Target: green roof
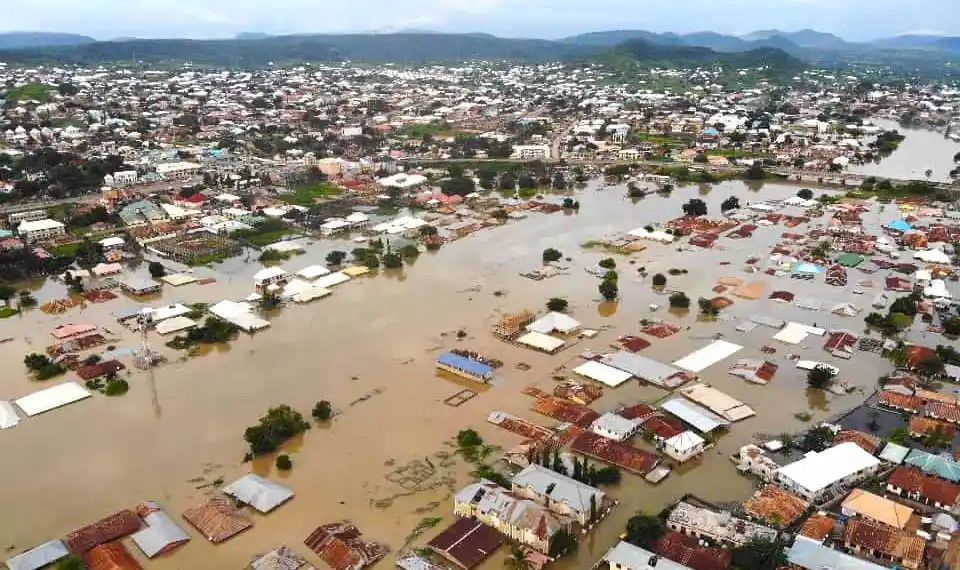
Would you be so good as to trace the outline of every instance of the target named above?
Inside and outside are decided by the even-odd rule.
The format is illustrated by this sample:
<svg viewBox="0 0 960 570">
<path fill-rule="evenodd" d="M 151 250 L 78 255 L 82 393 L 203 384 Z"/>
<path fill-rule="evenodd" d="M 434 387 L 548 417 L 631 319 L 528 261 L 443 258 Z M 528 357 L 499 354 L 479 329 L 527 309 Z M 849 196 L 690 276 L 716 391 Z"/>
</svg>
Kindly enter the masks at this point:
<svg viewBox="0 0 960 570">
<path fill-rule="evenodd" d="M 858 254 L 854 253 L 845 253 L 838 257 L 837 262 L 842 265 L 848 267 L 854 267 L 858 265 L 864 261 L 864 257 Z"/>
<path fill-rule="evenodd" d="M 960 463 L 958 463 L 948 456 L 931 454 L 917 449 L 913 449 L 906 458 L 905 464 L 917 467 L 924 472 L 954 482 L 960 482 Z"/>
</svg>

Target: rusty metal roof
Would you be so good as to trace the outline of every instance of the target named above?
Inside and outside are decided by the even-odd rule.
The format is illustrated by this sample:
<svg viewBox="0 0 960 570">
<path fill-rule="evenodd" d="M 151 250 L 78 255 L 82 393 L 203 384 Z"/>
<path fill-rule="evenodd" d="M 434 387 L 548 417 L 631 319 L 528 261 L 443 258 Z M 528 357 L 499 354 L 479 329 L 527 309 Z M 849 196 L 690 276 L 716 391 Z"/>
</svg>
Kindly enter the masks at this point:
<svg viewBox="0 0 960 570">
<path fill-rule="evenodd" d="M 140 563 L 134 558 L 120 541 L 113 541 L 94 547 L 83 555 L 83 558 L 88 570 L 142 570 Z"/>
<path fill-rule="evenodd" d="M 472 518 L 461 518 L 429 542 L 427 546 L 464 569 L 470 570 L 482 562 L 502 545 L 506 537 L 498 531 Z"/>
<path fill-rule="evenodd" d="M 92 524 L 72 532 L 66 536 L 65 542 L 70 550 L 75 553 L 81 554 L 99 545 L 116 540 L 139 530 L 142 526 L 142 520 L 132 510 L 124 510 L 99 520 Z"/>
<path fill-rule="evenodd" d="M 202 533 L 204 537 L 216 544 L 226 540 L 253 526 L 253 521 L 235 507 L 232 500 L 222 495 L 217 495 L 210 498 L 207 502 L 187 510 L 183 513 L 183 517 Z"/>
<path fill-rule="evenodd" d="M 746 513 L 773 525 L 782 528 L 790 525 L 798 519 L 805 512 L 809 505 L 807 502 L 781 488 L 774 485 L 767 485 L 754 493 L 743 505 Z"/>
<path fill-rule="evenodd" d="M 321 525 L 303 542 L 335 570 L 358 570 L 374 563 L 385 557 L 388 550 L 386 546 L 370 541 L 365 541 L 357 527 L 348 522 L 340 522 Z"/>
</svg>

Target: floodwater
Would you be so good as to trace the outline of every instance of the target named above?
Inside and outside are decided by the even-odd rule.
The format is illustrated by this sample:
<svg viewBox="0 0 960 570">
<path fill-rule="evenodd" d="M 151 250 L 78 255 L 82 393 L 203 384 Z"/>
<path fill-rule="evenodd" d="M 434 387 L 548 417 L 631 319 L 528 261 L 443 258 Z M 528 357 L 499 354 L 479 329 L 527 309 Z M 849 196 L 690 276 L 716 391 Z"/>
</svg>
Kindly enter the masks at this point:
<svg viewBox="0 0 960 570">
<path fill-rule="evenodd" d="M 887 120 L 878 120 L 877 125 L 888 130 L 897 130 L 906 137 L 894 152 L 880 161 L 851 166 L 849 172 L 885 178 L 912 180 L 928 180 L 936 182 L 951 182 L 950 171 L 956 166 L 952 159 L 960 150 L 960 142 L 954 141 L 933 130 L 903 127 L 895 121 Z M 929 178 L 925 175 L 928 169 L 932 171 Z"/>
<path fill-rule="evenodd" d="M 354 521 L 368 538 L 389 544 L 394 556 L 423 517 L 443 516 L 440 526 L 411 543 L 418 547 L 453 520 L 451 492 L 471 481 L 469 465 L 452 455 L 451 440 L 461 428 L 474 427 L 488 443 L 510 448 L 522 439 L 485 422 L 489 413 L 499 409 L 551 427 L 557 423 L 528 411 L 531 399 L 520 392 L 530 384 L 550 390 L 554 375 L 570 372 L 583 349 L 605 350 L 620 334 L 636 333 L 643 318 L 666 318 L 692 327 L 666 340 L 655 340 L 645 355 L 670 362 L 707 344 L 718 333 L 746 347 L 733 358 L 760 357 L 763 344 L 776 345 L 780 370 L 769 386 L 755 386 L 725 373 L 732 358 L 703 371 L 701 378 L 753 407 L 758 415 L 733 426 L 712 451 L 654 486 L 631 474 L 609 492 L 621 504 L 581 545 L 578 555 L 555 565 L 562 570 L 589 568 L 615 542 L 629 517 L 638 511 L 655 512 L 688 491 L 715 501 L 742 500 L 752 491 L 751 481 L 738 475 L 726 457 L 759 434 L 776 434 L 805 428 L 793 414 L 809 410 L 815 420 L 827 419 L 862 402 L 889 367 L 878 356 L 860 354 L 851 362 L 828 357 L 815 337 L 805 346 L 791 347 L 770 341 L 774 330 L 761 327 L 745 334 L 733 330 L 739 319 L 758 313 L 836 328 L 862 329 L 862 320 L 830 314 L 831 303 L 848 300 L 859 275 L 853 270 L 848 288 L 742 272 L 744 261 L 755 254 L 763 259 L 785 228 L 761 227 L 750 240 L 722 239 L 714 250 L 678 251 L 676 245 L 653 244 L 633 256 L 617 256 L 621 300 L 602 304 L 595 279 L 583 270 L 609 254 L 580 247 L 583 242 L 676 217 L 687 198 L 701 196 L 715 215 L 723 199 L 735 194 L 743 202 L 791 197 L 797 187 L 728 182 L 713 187 L 682 187 L 671 195 L 629 200 L 623 188 L 590 188 L 579 193 L 580 213 L 532 214 L 528 219 L 481 232 L 422 256 L 399 275 L 374 275 L 338 286 L 331 297 L 278 312 L 269 329 L 186 361 L 170 350 L 171 362 L 150 372 L 132 372 L 130 393 L 117 399 L 100 396 L 22 422 L 17 428 L 0 433 L 1 544 L 21 549 L 54 538 L 142 500 L 157 500 L 174 516 L 201 500 L 219 476 L 229 481 L 245 473 L 243 431 L 272 405 L 289 404 L 306 415 L 317 400 L 330 399 L 337 415 L 329 425 L 317 426 L 289 446 L 295 468 L 281 477 L 297 496 L 269 516 L 254 515 L 255 527 L 224 544 L 213 547 L 190 528 L 193 541 L 168 557 L 150 562 L 148 568 L 239 568 L 256 554 L 287 543 L 320 568 L 326 567 L 301 544 L 317 525 L 341 519 Z M 14 399 L 41 387 L 25 378 L 22 357 L 52 342 L 49 332 L 56 324 L 85 322 L 105 326 L 118 336 L 117 346 L 136 347 L 139 337 L 117 324 L 110 314 L 127 301 L 117 300 L 51 317 L 38 311 L 0 322 L 0 333 L 16 340 L 0 345 L 0 395 Z M 698 323 L 694 314 L 681 317 L 648 309 L 651 303 L 667 304 L 637 273 L 639 266 L 652 274 L 676 267 L 690 272 L 668 279 L 667 289 L 686 291 L 692 299 L 709 295 L 718 278 L 727 275 L 767 282 L 767 293 L 782 288 L 824 300 L 824 311 L 813 312 L 765 300 L 739 300 L 716 323 Z M 552 357 L 496 341 L 489 330 L 500 314 L 525 309 L 538 310 L 553 296 L 568 298 L 573 316 L 602 333 Z M 442 401 L 470 384 L 438 377 L 432 363 L 440 350 L 465 347 L 504 361 L 501 384 L 486 389 L 458 408 Z M 163 301 L 199 302 L 242 298 L 252 291 L 251 276 L 261 265 L 232 262 L 197 275 L 217 275 L 218 284 L 164 289 Z M 785 359 L 790 351 L 832 364 L 859 390 L 847 396 L 807 392 L 804 376 Z M 626 404 L 663 400 L 667 392 L 630 383 L 607 393 L 592 406 L 601 412 Z M 569 273 L 537 283 L 517 274 L 539 265 L 541 250 L 553 246 L 571 258 Z M 334 244 L 318 240 L 308 253 L 283 263 L 293 272 L 321 260 Z M 64 293 L 61 285 L 48 284 L 38 289 L 41 303 Z M 895 206 L 868 215 L 870 224 L 897 218 Z M 274 476 L 271 458 L 253 463 L 256 471 Z M 482 567 L 499 568 L 506 553 L 499 553 Z M 817 220 L 791 231 L 801 232 L 824 223 Z M 872 292 L 856 299 L 865 309 Z"/>
</svg>

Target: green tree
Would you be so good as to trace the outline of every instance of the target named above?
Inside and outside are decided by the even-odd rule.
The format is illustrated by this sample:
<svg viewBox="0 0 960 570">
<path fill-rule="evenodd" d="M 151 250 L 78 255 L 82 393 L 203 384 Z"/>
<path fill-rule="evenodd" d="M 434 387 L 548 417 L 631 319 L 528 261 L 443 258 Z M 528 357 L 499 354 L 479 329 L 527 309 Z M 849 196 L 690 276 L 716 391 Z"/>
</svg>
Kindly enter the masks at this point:
<svg viewBox="0 0 960 570">
<path fill-rule="evenodd" d="M 393 252 L 389 252 L 384 254 L 381 259 L 383 263 L 384 267 L 393 269 L 397 268 L 402 267 L 403 261 L 400 255 Z"/>
<path fill-rule="evenodd" d="M 745 544 L 734 549 L 732 553 L 732 566 L 741 570 L 776 570 L 786 565 L 785 545 L 776 539 L 760 538 L 753 538 Z"/>
<path fill-rule="evenodd" d="M 330 419 L 332 415 L 332 406 L 330 402 L 326 400 L 318 401 L 313 408 L 311 413 L 313 418 L 319 421 L 325 421 Z"/>
<path fill-rule="evenodd" d="M 748 168 L 745 172 L 744 177 L 750 180 L 763 180 L 766 176 L 766 172 L 762 165 L 758 163 L 754 163 L 753 165 Z"/>
<path fill-rule="evenodd" d="M 567 300 L 560 298 L 555 297 L 547 300 L 546 306 L 549 311 L 559 312 L 563 312 L 567 310 L 569 304 Z"/>
<path fill-rule="evenodd" d="M 37 353 L 30 353 L 24 357 L 24 365 L 31 371 L 37 371 L 48 365 L 52 364 L 52 362 L 48 356 Z"/>
<path fill-rule="evenodd" d="M 719 310 L 710 299 L 702 298 L 698 298 L 698 306 L 701 314 L 712 317 L 717 315 L 719 312 Z"/>
<path fill-rule="evenodd" d="M 929 379 L 939 376 L 944 372 L 944 363 L 940 356 L 933 354 L 923 359 L 917 364 L 916 369 L 917 373 L 923 377 Z"/>
<path fill-rule="evenodd" d="M 616 269 L 616 261 L 612 258 L 605 258 L 598 261 L 598 266 L 605 269 L 612 270 Z"/>
<path fill-rule="evenodd" d="M 420 254 L 419 250 L 416 245 L 411 244 L 407 244 L 400 249 L 400 254 L 402 258 L 407 259 L 413 259 L 417 258 Z"/>
<path fill-rule="evenodd" d="M 693 159 L 694 162 L 704 164 L 708 162 L 708 158 L 706 154 L 701 152 L 696 155 Z"/>
<path fill-rule="evenodd" d="M 281 471 L 288 471 L 293 468 L 293 464 L 291 458 L 286 454 L 282 454 L 277 457 L 275 463 L 276 468 Z"/>
<path fill-rule="evenodd" d="M 554 248 L 546 248 L 542 253 L 542 261 L 544 264 L 561 260 L 563 258 L 563 254 L 558 250 Z"/>
<path fill-rule="evenodd" d="M 17 288 L 13 284 L 6 282 L 0 282 L 0 300 L 8 303 L 13 296 L 17 294 Z"/>
<path fill-rule="evenodd" d="M 952 435 L 947 433 L 943 428 L 938 426 L 926 433 L 923 443 L 927 447 L 938 449 L 941 448 L 948 448 L 952 446 Z"/>
<path fill-rule="evenodd" d="M 87 570 L 87 566 L 81 557 L 74 555 L 70 555 L 59 560 L 56 564 L 56 570 Z"/>
<path fill-rule="evenodd" d="M 335 250 L 330 252 L 326 256 L 326 264 L 333 266 L 338 266 L 342 264 L 347 257 L 347 253 L 339 250 Z"/>
<path fill-rule="evenodd" d="M 807 382 L 809 387 L 817 389 L 826 389 L 832 381 L 835 375 L 833 370 L 825 366 L 817 366 L 807 372 Z"/>
<path fill-rule="evenodd" d="M 589 475 L 589 484 L 596 486 L 597 485 L 614 485 L 620 483 L 622 476 L 620 469 L 615 466 L 607 466 L 599 469 L 591 469 Z"/>
<path fill-rule="evenodd" d="M 814 194 L 812 190 L 808 189 L 800 189 L 796 194 L 796 196 L 805 200 L 809 200 L 813 198 Z"/>
<path fill-rule="evenodd" d="M 422 237 L 434 236 L 438 235 L 438 229 L 434 226 L 430 225 L 421 226 L 418 230 L 418 234 Z"/>
<path fill-rule="evenodd" d="M 522 547 L 518 545 L 511 545 L 511 553 L 504 562 L 504 567 L 508 570 L 533 570 L 534 566 L 529 558 L 526 550 Z"/>
<path fill-rule="evenodd" d="M 666 528 L 662 520 L 656 517 L 641 514 L 631 517 L 628 521 L 626 528 L 626 536 L 625 540 L 630 543 L 645 549 L 652 550 L 657 542 L 666 532 Z"/>
<path fill-rule="evenodd" d="M 731 210 L 740 209 L 740 204 L 739 199 L 735 196 L 731 196 L 723 201 L 721 205 L 721 212 L 726 212 Z"/>
<path fill-rule="evenodd" d="M 667 283 L 667 277 L 661 273 L 658 273 L 653 276 L 652 281 L 653 286 L 660 288 L 665 287 Z"/>
<path fill-rule="evenodd" d="M 559 558 L 567 554 L 571 554 L 576 552 L 578 548 L 578 542 L 576 536 L 568 530 L 561 528 L 555 533 L 550 543 L 549 552 L 549 556 L 554 559 Z"/>
<path fill-rule="evenodd" d="M 149 263 L 148 270 L 151 276 L 156 279 L 162 278 L 166 275 L 166 271 L 164 266 L 160 263 L 154 261 Z"/>
<path fill-rule="evenodd" d="M 244 434 L 244 438 L 250 446 L 252 454 L 257 455 L 273 452 L 289 439 L 305 431 L 310 428 L 310 424 L 306 422 L 301 414 L 286 405 L 281 405 L 269 409 L 266 415 L 261 417 L 257 425 L 247 428 Z"/>
<path fill-rule="evenodd" d="M 619 294 L 618 284 L 614 281 L 604 279 L 599 285 L 598 290 L 605 300 L 611 301 L 617 298 Z"/>
<path fill-rule="evenodd" d="M 887 438 L 888 441 L 906 447 L 913 447 L 913 442 L 908 431 L 904 426 L 893 430 Z"/>
<path fill-rule="evenodd" d="M 691 301 L 689 297 L 683 292 L 678 292 L 673 294 L 669 298 L 669 306 L 672 308 L 688 309 L 690 307 Z"/>
<path fill-rule="evenodd" d="M 692 198 L 682 206 L 683 213 L 688 216 L 706 216 L 708 212 L 707 204 L 702 199 L 696 198 Z"/>
<path fill-rule="evenodd" d="M 460 448 L 476 447 L 483 444 L 483 440 L 475 430 L 467 428 L 458 432 L 457 439 L 457 443 Z"/>
</svg>

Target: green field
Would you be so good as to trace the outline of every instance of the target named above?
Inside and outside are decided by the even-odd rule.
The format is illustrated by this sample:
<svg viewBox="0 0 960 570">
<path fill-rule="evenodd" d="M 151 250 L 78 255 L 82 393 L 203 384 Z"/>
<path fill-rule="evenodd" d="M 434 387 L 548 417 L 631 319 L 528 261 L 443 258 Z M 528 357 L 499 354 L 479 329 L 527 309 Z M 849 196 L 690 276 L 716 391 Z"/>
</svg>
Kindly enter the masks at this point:
<svg viewBox="0 0 960 570">
<path fill-rule="evenodd" d="M 50 249 L 50 254 L 61 257 L 71 257 L 75 256 L 80 247 L 81 243 L 79 241 L 75 243 L 65 244 L 54 247 Z"/>
<path fill-rule="evenodd" d="M 289 204 L 304 206 L 311 206 L 315 204 L 317 199 L 335 196 L 341 193 L 340 188 L 332 184 L 326 183 L 319 183 L 317 184 L 297 187 L 292 194 L 281 195 L 280 199 Z"/>
<path fill-rule="evenodd" d="M 50 87 L 41 83 L 33 83 L 9 89 L 3 97 L 9 101 L 23 101 L 27 100 L 46 101 L 49 97 Z"/>
</svg>

